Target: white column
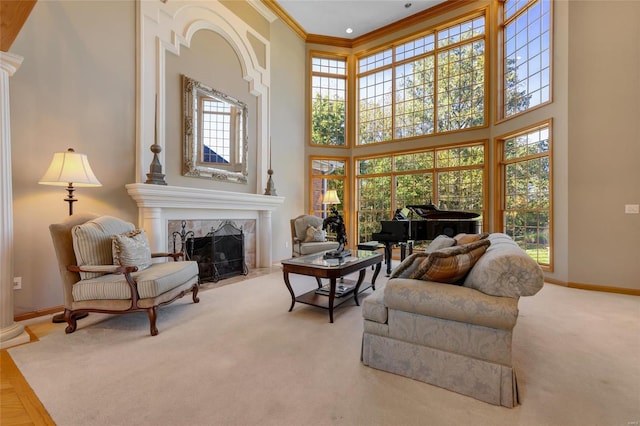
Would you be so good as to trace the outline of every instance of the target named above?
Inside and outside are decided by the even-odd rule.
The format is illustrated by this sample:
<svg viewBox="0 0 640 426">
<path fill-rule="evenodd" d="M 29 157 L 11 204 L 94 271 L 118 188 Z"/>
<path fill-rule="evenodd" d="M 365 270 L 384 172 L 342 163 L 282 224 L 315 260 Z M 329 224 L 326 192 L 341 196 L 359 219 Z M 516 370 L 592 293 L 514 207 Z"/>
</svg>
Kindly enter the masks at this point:
<svg viewBox="0 0 640 426">
<path fill-rule="evenodd" d="M 0 284 L 1 288 L 0 307 L 0 348 L 5 348 L 28 342 L 30 338 L 24 327 L 14 322 L 13 292 L 13 220 L 11 151 L 9 77 L 13 75 L 21 65 L 23 58 L 16 55 L 0 51 Z"/>
<path fill-rule="evenodd" d="M 256 257 L 258 263 L 258 267 L 272 267 L 272 250 L 271 246 L 272 242 L 272 224 L 271 222 L 272 214 L 271 210 L 261 210 L 259 213 L 259 219 L 257 225 L 257 238 L 258 238 L 256 250 L 257 250 Z"/>
<path fill-rule="evenodd" d="M 167 231 L 165 226 L 163 229 L 162 213 L 162 209 L 157 207 L 145 207 L 140 209 L 139 210 L 139 226 L 144 229 L 149 239 L 150 247 L 152 252 L 163 252 L 167 251 L 167 246 L 166 237 Z"/>
</svg>

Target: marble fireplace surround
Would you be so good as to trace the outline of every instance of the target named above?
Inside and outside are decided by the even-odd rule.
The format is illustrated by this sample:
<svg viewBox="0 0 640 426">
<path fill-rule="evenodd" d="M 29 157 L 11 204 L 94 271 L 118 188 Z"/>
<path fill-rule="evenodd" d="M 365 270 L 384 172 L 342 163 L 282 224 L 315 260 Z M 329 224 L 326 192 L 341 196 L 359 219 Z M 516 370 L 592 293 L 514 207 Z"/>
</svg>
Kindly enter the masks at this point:
<svg viewBox="0 0 640 426">
<path fill-rule="evenodd" d="M 255 257 L 256 267 L 270 267 L 272 263 L 271 243 L 272 239 L 272 211 L 284 203 L 285 197 L 272 196 L 195 188 L 136 183 L 125 185 L 128 193 L 138 205 L 138 224 L 147 232 L 152 252 L 173 251 L 168 245 L 169 237 L 169 221 L 182 220 L 221 220 L 244 221 L 255 220 Z"/>
<path fill-rule="evenodd" d="M 256 221 L 252 219 L 251 220 L 225 219 L 219 220 L 203 219 L 194 219 L 192 220 L 168 220 L 168 246 L 170 252 L 186 251 L 185 242 L 182 237 L 182 233 L 192 232 L 193 238 L 202 238 L 215 231 L 222 225 L 227 222 L 231 223 L 234 227 L 242 231 L 244 244 L 244 261 L 247 267 L 251 269 L 256 267 L 256 243 L 257 239 L 255 230 Z M 182 228 L 183 223 L 186 226 Z"/>
</svg>

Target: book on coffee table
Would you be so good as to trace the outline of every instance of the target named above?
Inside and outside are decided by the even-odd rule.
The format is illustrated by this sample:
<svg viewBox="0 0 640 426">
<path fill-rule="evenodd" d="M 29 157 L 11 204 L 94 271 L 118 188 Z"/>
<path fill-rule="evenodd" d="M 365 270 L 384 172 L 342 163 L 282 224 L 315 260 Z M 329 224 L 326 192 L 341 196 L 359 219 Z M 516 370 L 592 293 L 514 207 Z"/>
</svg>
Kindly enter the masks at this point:
<svg viewBox="0 0 640 426">
<path fill-rule="evenodd" d="M 355 288 L 356 284 L 337 283 L 336 286 L 335 297 L 339 297 L 343 296 L 351 291 Z M 330 284 L 327 284 L 320 288 L 315 291 L 316 294 L 329 295 L 330 293 Z"/>
</svg>

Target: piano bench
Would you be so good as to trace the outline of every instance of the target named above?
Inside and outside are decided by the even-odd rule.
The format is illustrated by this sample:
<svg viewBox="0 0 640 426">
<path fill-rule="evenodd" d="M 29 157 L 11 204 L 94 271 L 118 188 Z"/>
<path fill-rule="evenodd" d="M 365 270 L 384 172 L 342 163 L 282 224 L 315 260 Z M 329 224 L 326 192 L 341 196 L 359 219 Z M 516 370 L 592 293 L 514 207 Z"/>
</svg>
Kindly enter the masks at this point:
<svg viewBox="0 0 640 426">
<path fill-rule="evenodd" d="M 384 244 L 380 243 L 377 241 L 370 241 L 366 242 L 360 243 L 357 246 L 357 250 L 375 251 L 378 249 L 385 248 Z"/>
<path fill-rule="evenodd" d="M 378 249 L 384 249 L 385 245 L 376 241 L 370 241 L 366 242 L 360 243 L 356 246 L 358 250 L 369 251 L 375 251 Z M 374 267 L 372 264 L 372 269 L 374 269 Z"/>
</svg>

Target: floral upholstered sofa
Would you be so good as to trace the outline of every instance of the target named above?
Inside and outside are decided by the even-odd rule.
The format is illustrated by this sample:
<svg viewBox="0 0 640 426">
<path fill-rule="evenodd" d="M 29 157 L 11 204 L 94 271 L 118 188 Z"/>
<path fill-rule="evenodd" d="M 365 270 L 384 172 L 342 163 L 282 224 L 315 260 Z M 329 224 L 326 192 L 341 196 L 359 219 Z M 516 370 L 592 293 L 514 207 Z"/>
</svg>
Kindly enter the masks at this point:
<svg viewBox="0 0 640 426">
<path fill-rule="evenodd" d="M 411 255 L 395 268 L 386 286 L 378 289 L 363 301 L 364 327 L 361 358 L 365 365 L 425 382 L 493 404 L 512 407 L 519 403 L 515 371 L 512 364 L 512 332 L 518 317 L 518 301 L 520 296 L 534 295 L 543 287 L 544 276 L 540 267 L 507 234 L 493 233 L 480 236 L 460 235 L 453 238 L 442 236 L 436 238 L 425 252 Z"/>
</svg>

